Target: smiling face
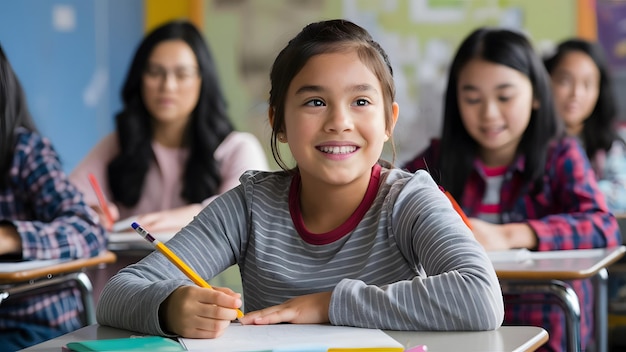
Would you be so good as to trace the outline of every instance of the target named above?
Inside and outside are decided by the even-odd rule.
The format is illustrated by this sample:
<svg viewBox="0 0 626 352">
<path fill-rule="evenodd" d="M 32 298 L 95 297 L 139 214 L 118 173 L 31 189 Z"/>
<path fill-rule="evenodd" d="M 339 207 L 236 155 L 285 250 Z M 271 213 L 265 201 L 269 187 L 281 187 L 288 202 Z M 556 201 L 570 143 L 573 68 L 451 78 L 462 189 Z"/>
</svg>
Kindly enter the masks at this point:
<svg viewBox="0 0 626 352">
<path fill-rule="evenodd" d="M 457 88 L 459 109 L 462 121 L 468 133 L 480 145 L 480 155 L 483 162 L 489 166 L 502 166 L 510 164 L 515 156 L 516 150 L 529 123 L 533 104 L 533 94 L 531 82 L 524 74 L 507 66 L 494 63 L 479 59 L 473 59 L 463 66 L 459 74 Z"/>
<path fill-rule="evenodd" d="M 555 104 L 560 117 L 564 120 L 569 135 L 578 135 L 582 130 L 584 125 L 584 121 L 590 116 L 594 109 L 598 99 L 600 87 L 600 71 L 592 59 L 586 54 L 580 51 L 571 51 L 563 56 L 551 74 L 553 92 L 555 100 Z"/>
<path fill-rule="evenodd" d="M 142 98 L 147 109 L 158 124 L 165 126 L 185 126 L 191 113 L 196 107 L 200 93 L 201 81 L 196 57 L 190 46 L 182 40 L 167 40 L 155 46 L 147 62 L 143 77 Z"/>
<path fill-rule="evenodd" d="M 313 183 L 333 185 L 342 185 L 357 182 L 368 184 L 372 166 L 379 160 L 385 141 L 389 139 L 393 126 L 386 126 L 383 92 L 379 81 L 372 71 L 362 62 L 354 49 L 345 52 L 327 53 L 311 57 L 290 83 L 285 103 L 284 136 L 297 163 L 303 183 Z M 397 106 L 394 102 L 394 123 L 398 111 Z"/>
</svg>

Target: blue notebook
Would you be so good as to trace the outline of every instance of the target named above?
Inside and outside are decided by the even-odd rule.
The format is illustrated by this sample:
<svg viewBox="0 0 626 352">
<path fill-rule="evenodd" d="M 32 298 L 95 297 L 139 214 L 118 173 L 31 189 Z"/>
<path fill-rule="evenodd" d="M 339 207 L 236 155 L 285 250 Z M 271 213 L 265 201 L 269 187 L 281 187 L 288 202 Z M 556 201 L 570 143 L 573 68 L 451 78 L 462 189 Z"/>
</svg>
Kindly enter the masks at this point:
<svg viewBox="0 0 626 352">
<path fill-rule="evenodd" d="M 101 351 L 146 351 L 165 352 L 186 351 L 182 345 L 175 341 L 168 338 L 157 336 L 145 336 L 143 337 L 135 337 L 115 339 L 97 340 L 92 340 L 68 343 L 65 347 L 63 351 L 74 352 Z"/>
</svg>

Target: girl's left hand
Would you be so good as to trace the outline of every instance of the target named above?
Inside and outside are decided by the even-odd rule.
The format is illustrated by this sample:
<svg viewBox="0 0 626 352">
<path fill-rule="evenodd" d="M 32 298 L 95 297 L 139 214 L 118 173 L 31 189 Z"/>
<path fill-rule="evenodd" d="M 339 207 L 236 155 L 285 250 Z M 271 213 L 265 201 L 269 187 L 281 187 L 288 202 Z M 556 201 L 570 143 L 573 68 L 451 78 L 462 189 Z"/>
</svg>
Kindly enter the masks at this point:
<svg viewBox="0 0 626 352">
<path fill-rule="evenodd" d="M 488 251 L 508 250 L 514 248 L 522 248 L 535 249 L 537 245 L 537 237 L 532 229 L 528 224 L 524 223 L 493 224 L 476 218 L 471 218 L 470 221 L 472 225 L 474 236 L 483 247 Z"/>
<path fill-rule="evenodd" d="M 504 225 L 494 224 L 475 218 L 471 218 L 470 221 L 472 225 L 472 231 L 477 241 L 488 251 L 506 250 L 511 248 L 508 242 L 504 227 Z"/>
<path fill-rule="evenodd" d="M 312 324 L 329 323 L 329 318 L 328 313 L 332 292 L 323 292 L 319 293 L 311 294 L 296 297 L 288 300 L 281 304 L 253 312 L 247 313 L 238 320 L 245 325 L 264 325 L 282 323 L 284 322 L 298 324 Z"/>
</svg>

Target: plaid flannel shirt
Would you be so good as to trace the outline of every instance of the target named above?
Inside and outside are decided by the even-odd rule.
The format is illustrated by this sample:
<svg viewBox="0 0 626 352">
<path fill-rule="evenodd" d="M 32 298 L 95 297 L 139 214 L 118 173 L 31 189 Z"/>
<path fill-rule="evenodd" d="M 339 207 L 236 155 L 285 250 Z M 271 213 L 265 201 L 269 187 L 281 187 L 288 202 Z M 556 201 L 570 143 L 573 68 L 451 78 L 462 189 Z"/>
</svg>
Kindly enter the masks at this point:
<svg viewBox="0 0 626 352">
<path fill-rule="evenodd" d="M 48 140 L 35 133 L 19 127 L 16 131 L 16 143 L 13 160 L 11 164 L 6 187 L 0 190 L 0 223 L 11 223 L 16 227 L 22 242 L 22 260 L 69 258 L 85 258 L 95 256 L 106 248 L 105 232 L 99 224 L 96 213 L 83 202 L 82 195 L 68 180 L 62 169 L 59 157 Z M 78 289 L 65 289 L 17 299 L 7 299 L 0 304 L 0 332 L 19 328 L 25 323 L 47 326 L 62 333 L 72 331 L 82 326 L 79 315 L 83 309 Z"/>
<path fill-rule="evenodd" d="M 521 175 L 524 170 L 524 158 L 520 157 L 508 168 L 500 191 L 501 223 L 525 222 L 534 230 L 538 241 L 537 251 L 599 248 L 618 246 L 621 242 L 621 237 L 616 219 L 609 211 L 604 196 L 600 190 L 586 155 L 576 140 L 568 137 L 551 144 L 548 153 L 543 180 L 543 187 L 533 195 L 522 183 Z M 535 305 L 505 304 L 505 324 L 542 326 L 547 329 L 550 335 L 550 340 L 542 349 L 547 350 L 566 351 L 565 319 L 561 309 L 548 301 L 549 297 L 540 295 L 525 295 L 522 299 L 539 300 L 547 304 Z M 593 330 L 593 288 L 590 280 L 576 280 L 568 282 L 578 295 L 581 311 L 581 343 L 584 348 L 590 340 Z M 469 217 L 474 216 L 482 200 L 485 189 L 484 175 L 481 175 L 480 168 L 476 167 L 466 183 L 460 205 Z M 438 165 L 439 141 L 434 139 L 429 148 L 403 167 L 412 172 L 419 169 L 427 169 L 434 173 L 439 173 Z"/>
</svg>

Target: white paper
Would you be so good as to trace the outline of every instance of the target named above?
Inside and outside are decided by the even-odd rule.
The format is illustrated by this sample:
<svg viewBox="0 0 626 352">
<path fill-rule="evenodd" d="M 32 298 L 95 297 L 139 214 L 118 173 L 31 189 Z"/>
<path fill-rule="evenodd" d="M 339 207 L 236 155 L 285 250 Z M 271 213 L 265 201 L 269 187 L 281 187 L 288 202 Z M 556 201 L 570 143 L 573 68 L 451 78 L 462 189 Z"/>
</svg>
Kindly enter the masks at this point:
<svg viewBox="0 0 626 352">
<path fill-rule="evenodd" d="M 564 250 L 548 251 L 532 251 L 525 249 L 517 249 L 502 251 L 488 251 L 487 254 L 492 263 L 513 262 L 521 262 L 529 260 L 552 259 L 583 258 L 591 258 L 601 256 L 606 249 L 602 248 L 592 249 Z"/>
<path fill-rule="evenodd" d="M 115 232 L 126 232 L 133 231 L 132 227 L 131 226 L 132 223 L 137 221 L 138 216 L 133 216 L 128 218 L 117 221 L 112 227 L 112 231 Z"/>
<path fill-rule="evenodd" d="M 179 338 L 180 343 L 189 351 L 218 351 L 222 352 L 277 351 L 325 351 L 329 348 L 389 348 L 390 350 L 403 351 L 403 345 L 381 330 L 339 326 L 311 324 L 246 325 L 232 323 L 221 337 L 214 339 L 197 339 Z"/>
<path fill-rule="evenodd" d="M 113 225 L 112 232 L 107 233 L 109 243 L 114 244 L 132 244 L 145 242 L 149 248 L 153 246 L 134 230 L 132 229 L 131 224 L 137 221 L 138 216 L 132 216 L 128 218 L 120 220 Z M 155 232 L 157 233 L 149 232 L 153 237 L 164 243 L 173 237 L 177 233 L 174 231 L 166 231 L 164 232 Z"/>
<path fill-rule="evenodd" d="M 487 251 L 487 254 L 492 263 L 509 262 L 522 262 L 530 259 L 530 250 L 523 248 L 525 249 L 519 249 L 500 251 Z"/>
<path fill-rule="evenodd" d="M 606 250 L 606 248 L 598 248 L 596 249 L 588 249 L 568 250 L 546 251 L 536 251 L 530 252 L 531 259 L 555 259 L 578 258 L 589 258 L 601 256 Z"/>
<path fill-rule="evenodd" d="M 109 244 L 125 244 L 146 243 L 150 247 L 152 246 L 148 241 L 135 231 L 130 231 L 126 232 L 113 232 L 107 233 Z M 159 232 L 157 233 L 150 233 L 153 237 L 164 243 L 170 240 L 176 233 L 174 232 Z"/>
<path fill-rule="evenodd" d="M 70 260 L 68 259 L 52 259 L 50 260 L 36 260 L 16 262 L 4 262 L 0 263 L 0 273 L 9 273 L 34 269 L 55 265 Z"/>
</svg>

